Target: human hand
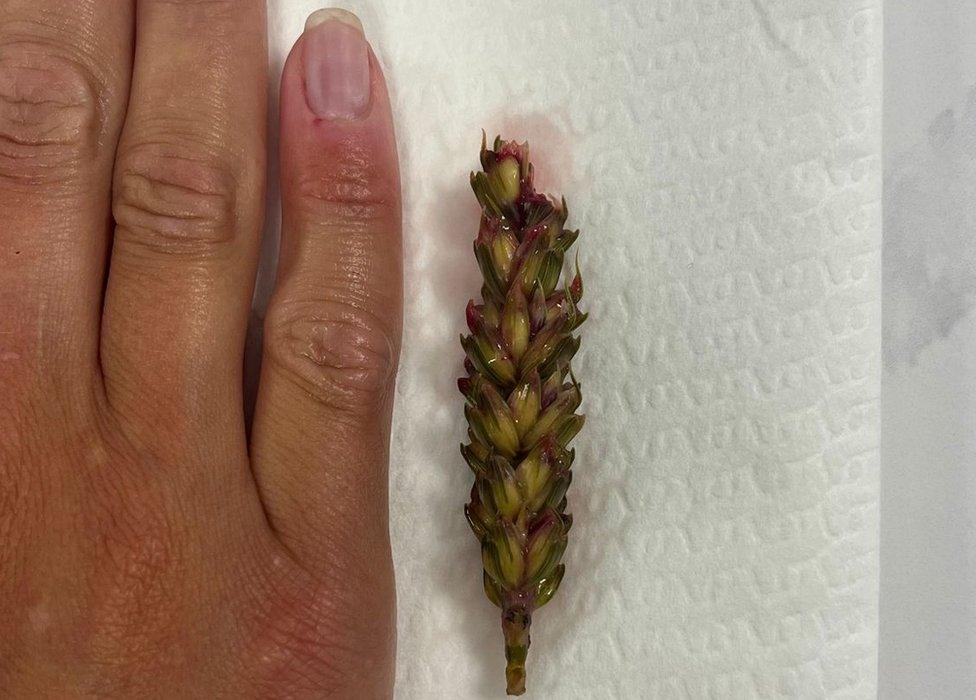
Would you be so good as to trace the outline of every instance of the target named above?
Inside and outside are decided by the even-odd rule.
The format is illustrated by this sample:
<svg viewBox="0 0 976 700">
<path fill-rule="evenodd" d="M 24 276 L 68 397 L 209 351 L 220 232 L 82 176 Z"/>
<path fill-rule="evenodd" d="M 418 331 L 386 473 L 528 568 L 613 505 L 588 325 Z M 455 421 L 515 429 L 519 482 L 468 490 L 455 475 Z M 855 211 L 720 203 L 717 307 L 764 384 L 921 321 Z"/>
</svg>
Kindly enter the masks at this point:
<svg viewBox="0 0 976 700">
<path fill-rule="evenodd" d="M 7 697 L 385 697 L 392 691 L 394 592 L 387 523 L 387 470 L 390 416 L 401 323 L 400 194 L 390 106 L 380 69 L 351 14 L 315 14 L 285 66 L 281 95 L 282 244 L 277 287 L 268 310 L 262 370 L 252 430 L 246 432 L 242 391 L 243 350 L 264 211 L 267 57 L 263 0 L 0 0 L 0 630 L 0 695 Z"/>
</svg>

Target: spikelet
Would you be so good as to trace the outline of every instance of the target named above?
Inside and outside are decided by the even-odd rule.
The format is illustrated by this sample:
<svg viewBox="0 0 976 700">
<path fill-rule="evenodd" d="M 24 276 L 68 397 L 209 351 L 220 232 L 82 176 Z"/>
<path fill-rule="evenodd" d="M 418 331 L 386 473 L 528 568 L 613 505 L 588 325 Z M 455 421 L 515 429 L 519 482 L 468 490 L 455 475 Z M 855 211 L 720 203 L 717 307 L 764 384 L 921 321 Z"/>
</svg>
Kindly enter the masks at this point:
<svg viewBox="0 0 976 700">
<path fill-rule="evenodd" d="M 581 400 L 580 386 L 569 368 L 581 340 L 574 333 L 587 317 L 577 308 L 584 290 L 577 266 L 575 277 L 560 286 L 565 256 L 580 232 L 565 229 L 567 206 L 535 192 L 527 145 L 497 139 L 491 150 L 482 142 L 480 172 L 472 173 L 471 184 L 483 211 L 474 250 L 484 281 L 481 304 L 469 301 L 466 314 L 470 334 L 461 337 L 467 375 L 457 381 L 465 403 L 469 442 L 460 448 L 476 479 L 464 513 L 482 548 L 484 590 L 489 600 L 501 609 L 506 658 L 507 693 L 518 696 L 525 691 L 525 668 L 532 614 L 554 596 L 566 570 L 561 562 L 572 520 L 566 509 L 574 451 L 567 447 L 585 422 L 576 412 Z"/>
</svg>

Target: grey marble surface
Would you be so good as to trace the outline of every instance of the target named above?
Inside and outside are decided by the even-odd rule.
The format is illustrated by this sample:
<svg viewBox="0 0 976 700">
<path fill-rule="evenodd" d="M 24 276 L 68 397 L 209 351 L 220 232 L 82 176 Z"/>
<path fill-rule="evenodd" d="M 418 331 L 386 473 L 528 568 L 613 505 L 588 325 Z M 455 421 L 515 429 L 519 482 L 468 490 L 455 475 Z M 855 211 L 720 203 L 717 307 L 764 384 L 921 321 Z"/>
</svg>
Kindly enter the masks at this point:
<svg viewBox="0 0 976 700">
<path fill-rule="evenodd" d="M 968 0 L 887 0 L 885 8 L 885 170 L 884 183 L 882 445 L 879 694 L 885 700 L 937 698 L 951 700 L 976 697 L 976 40 L 976 4 Z"/>
</svg>

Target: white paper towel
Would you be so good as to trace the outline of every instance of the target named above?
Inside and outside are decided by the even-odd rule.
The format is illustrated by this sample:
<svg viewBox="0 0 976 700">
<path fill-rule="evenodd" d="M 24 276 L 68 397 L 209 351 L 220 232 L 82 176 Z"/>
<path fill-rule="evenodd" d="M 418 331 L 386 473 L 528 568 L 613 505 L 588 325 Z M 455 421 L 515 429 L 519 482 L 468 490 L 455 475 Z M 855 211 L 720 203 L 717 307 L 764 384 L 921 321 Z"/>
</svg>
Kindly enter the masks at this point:
<svg viewBox="0 0 976 700">
<path fill-rule="evenodd" d="M 590 315 L 578 364 L 589 422 L 580 437 L 570 509 L 575 517 L 563 589 L 534 619 L 528 673 L 530 698 L 634 698 L 873 697 L 876 687 L 880 173 L 880 0 L 586 0 L 542 3 L 367 0 L 346 4 L 361 16 L 390 79 L 405 183 L 406 323 L 394 427 L 391 512 L 399 597 L 398 698 L 490 698 L 503 694 L 503 652 L 498 614 L 483 597 L 478 549 L 461 513 L 472 480 L 456 449 L 463 436 L 462 402 L 453 382 L 461 371 L 463 307 L 480 285 L 471 249 L 478 213 L 466 176 L 476 165 L 481 129 L 530 142 L 542 186 L 566 196 L 576 226 Z M 316 3 L 296 0 L 270 2 L 273 60 L 276 69 Z"/>
</svg>

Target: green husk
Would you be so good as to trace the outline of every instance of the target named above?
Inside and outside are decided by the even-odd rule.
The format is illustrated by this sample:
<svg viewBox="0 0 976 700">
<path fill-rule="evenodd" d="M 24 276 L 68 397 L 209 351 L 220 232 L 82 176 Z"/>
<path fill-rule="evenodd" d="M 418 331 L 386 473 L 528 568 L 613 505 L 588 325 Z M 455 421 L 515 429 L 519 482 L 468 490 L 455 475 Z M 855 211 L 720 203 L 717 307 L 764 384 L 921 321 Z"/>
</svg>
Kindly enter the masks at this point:
<svg viewBox="0 0 976 700">
<path fill-rule="evenodd" d="M 466 399 L 465 414 L 469 424 L 469 440 L 460 450 L 476 479 L 464 514 L 481 545 L 484 593 L 500 609 L 505 646 L 507 693 L 513 696 L 524 693 L 532 614 L 553 598 L 566 572 L 562 560 L 573 518 L 565 512 L 575 452 L 566 447 L 583 426 L 584 418 L 576 412 L 581 400 L 580 387 L 569 366 L 579 347 L 579 337 L 572 335 L 587 317 L 577 308 L 584 289 L 577 265 L 575 276 L 560 283 L 566 254 L 580 233 L 565 228 L 567 205 L 535 192 L 527 145 L 496 139 L 491 150 L 483 140 L 480 157 L 483 171 L 471 174 L 471 185 L 482 208 L 481 227 L 473 248 L 483 277 L 482 304 L 468 303 L 467 318 L 470 334 L 461 337 L 467 375 L 457 382 Z"/>
</svg>

